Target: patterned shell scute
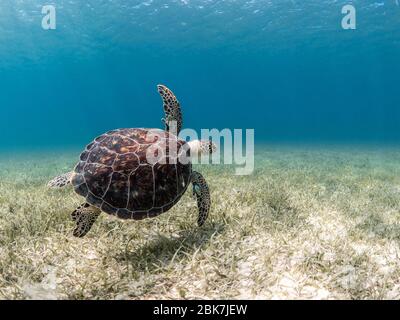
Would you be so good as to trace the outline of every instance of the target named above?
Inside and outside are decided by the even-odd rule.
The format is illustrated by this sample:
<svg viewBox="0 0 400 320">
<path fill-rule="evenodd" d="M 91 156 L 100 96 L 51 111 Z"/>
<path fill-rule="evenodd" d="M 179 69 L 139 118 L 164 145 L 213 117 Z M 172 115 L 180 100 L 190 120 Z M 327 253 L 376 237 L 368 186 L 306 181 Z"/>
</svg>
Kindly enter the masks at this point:
<svg viewBox="0 0 400 320">
<path fill-rule="evenodd" d="M 85 197 L 87 202 L 99 208 L 107 213 L 116 215 L 121 218 L 130 219 L 141 219 L 158 215 L 170 209 L 181 197 L 186 190 L 189 183 L 192 169 L 191 163 L 184 164 L 178 161 L 177 156 L 189 151 L 186 142 L 165 131 L 157 129 L 119 129 L 110 131 L 96 138 L 82 153 L 79 161 L 75 168 L 75 173 L 72 179 L 72 183 L 76 192 Z M 154 164 L 146 158 L 148 153 L 157 156 L 159 161 Z"/>
</svg>

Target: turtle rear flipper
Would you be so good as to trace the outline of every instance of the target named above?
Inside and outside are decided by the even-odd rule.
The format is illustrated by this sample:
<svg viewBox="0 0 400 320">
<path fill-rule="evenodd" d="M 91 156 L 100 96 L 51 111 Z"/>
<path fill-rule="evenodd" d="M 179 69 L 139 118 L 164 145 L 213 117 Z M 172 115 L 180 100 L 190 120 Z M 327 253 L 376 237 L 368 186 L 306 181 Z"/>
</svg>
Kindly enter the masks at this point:
<svg viewBox="0 0 400 320">
<path fill-rule="evenodd" d="M 198 221 L 197 221 L 199 226 L 203 225 L 207 218 L 209 213 L 211 203 L 209 189 L 207 183 L 202 175 L 195 171 L 192 174 L 193 194 L 195 194 L 197 198 L 197 203 L 199 212 Z"/>
<path fill-rule="evenodd" d="M 71 213 L 71 217 L 74 222 L 75 220 L 76 226 L 74 230 L 72 234 L 76 237 L 82 237 L 86 235 L 90 230 L 96 220 L 101 212 L 101 210 L 87 203 L 83 203 L 85 204 L 80 205 L 76 210 Z"/>
<path fill-rule="evenodd" d="M 63 187 L 67 185 L 71 182 L 71 177 L 72 179 L 73 172 L 68 172 L 54 178 L 47 183 L 47 186 L 51 188 L 59 188 Z"/>
</svg>

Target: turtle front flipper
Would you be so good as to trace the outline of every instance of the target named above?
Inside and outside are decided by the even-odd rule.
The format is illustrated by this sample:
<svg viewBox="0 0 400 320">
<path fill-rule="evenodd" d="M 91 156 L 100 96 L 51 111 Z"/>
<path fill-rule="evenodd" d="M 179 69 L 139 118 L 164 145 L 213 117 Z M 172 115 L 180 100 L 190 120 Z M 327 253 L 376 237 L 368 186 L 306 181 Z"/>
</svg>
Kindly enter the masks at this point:
<svg viewBox="0 0 400 320">
<path fill-rule="evenodd" d="M 71 179 L 73 174 L 73 172 L 68 172 L 54 178 L 47 183 L 47 186 L 51 188 L 60 188 L 65 186 L 71 183 Z"/>
<path fill-rule="evenodd" d="M 211 202 L 209 190 L 207 183 L 202 175 L 194 170 L 191 180 L 193 185 L 193 194 L 195 194 L 197 198 L 197 203 L 199 212 L 198 221 L 198 225 L 201 226 L 203 225 L 207 218 L 209 213 Z"/>
<path fill-rule="evenodd" d="M 178 135 L 182 127 L 182 114 L 179 102 L 178 101 L 172 91 L 163 85 L 158 85 L 157 87 L 163 101 L 163 106 L 165 114 L 165 118 L 162 119 L 165 125 L 165 130 L 171 132 L 176 135 Z"/>
<path fill-rule="evenodd" d="M 86 235 L 90 230 L 96 220 L 101 212 L 101 210 L 87 203 L 83 203 L 85 204 L 80 205 L 76 210 L 71 213 L 72 220 L 76 222 L 76 226 L 72 234 L 76 237 L 82 237 Z"/>
</svg>

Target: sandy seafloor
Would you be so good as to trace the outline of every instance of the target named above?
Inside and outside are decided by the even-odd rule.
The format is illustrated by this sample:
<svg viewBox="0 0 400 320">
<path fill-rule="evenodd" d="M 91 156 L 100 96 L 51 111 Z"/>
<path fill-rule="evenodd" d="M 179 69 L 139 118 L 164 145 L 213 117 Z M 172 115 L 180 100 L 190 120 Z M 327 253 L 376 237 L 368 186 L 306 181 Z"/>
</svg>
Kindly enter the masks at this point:
<svg viewBox="0 0 400 320">
<path fill-rule="evenodd" d="M 73 223 L 69 215 L 83 200 L 70 189 L 50 190 L 45 187 L 47 180 L 72 168 L 79 154 L 79 150 L 57 152 L 23 151 L 0 154 L 0 298 L 102 299 L 200 298 L 287 299 L 400 299 L 400 147 L 354 146 L 277 146 L 257 145 L 256 150 L 256 170 L 252 176 L 234 176 L 232 166 L 203 166 L 198 168 L 205 176 L 211 188 L 213 204 L 210 218 L 203 228 L 196 227 L 196 203 L 188 191 L 179 203 L 167 213 L 156 218 L 139 221 L 123 221 L 103 214 L 85 238 L 77 239 L 72 236 Z"/>
</svg>

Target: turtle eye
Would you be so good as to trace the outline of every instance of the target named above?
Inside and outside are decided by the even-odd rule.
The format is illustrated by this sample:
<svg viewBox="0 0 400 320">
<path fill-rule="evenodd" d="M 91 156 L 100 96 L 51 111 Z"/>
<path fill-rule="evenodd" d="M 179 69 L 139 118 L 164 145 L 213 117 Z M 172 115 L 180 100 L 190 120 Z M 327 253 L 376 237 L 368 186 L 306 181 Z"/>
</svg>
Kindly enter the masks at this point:
<svg viewBox="0 0 400 320">
<path fill-rule="evenodd" d="M 209 153 L 213 153 L 217 149 L 215 144 L 210 140 L 209 143 Z"/>
</svg>

